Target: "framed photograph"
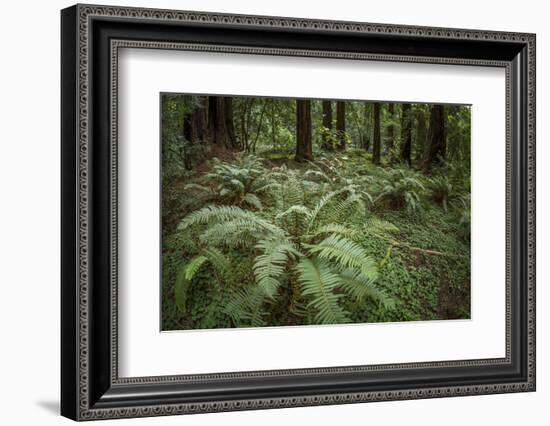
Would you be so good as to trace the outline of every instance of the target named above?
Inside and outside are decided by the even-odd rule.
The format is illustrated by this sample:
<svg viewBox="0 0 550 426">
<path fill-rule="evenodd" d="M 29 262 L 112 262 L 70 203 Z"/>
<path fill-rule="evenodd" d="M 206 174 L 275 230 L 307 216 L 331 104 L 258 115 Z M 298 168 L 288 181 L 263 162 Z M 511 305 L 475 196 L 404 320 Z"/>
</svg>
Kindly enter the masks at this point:
<svg viewBox="0 0 550 426">
<path fill-rule="evenodd" d="M 502 32 L 86 5 L 77 5 L 61 11 L 62 89 L 62 370 L 61 413 L 69 419 L 84 420 L 535 391 L 535 35 Z"/>
</svg>

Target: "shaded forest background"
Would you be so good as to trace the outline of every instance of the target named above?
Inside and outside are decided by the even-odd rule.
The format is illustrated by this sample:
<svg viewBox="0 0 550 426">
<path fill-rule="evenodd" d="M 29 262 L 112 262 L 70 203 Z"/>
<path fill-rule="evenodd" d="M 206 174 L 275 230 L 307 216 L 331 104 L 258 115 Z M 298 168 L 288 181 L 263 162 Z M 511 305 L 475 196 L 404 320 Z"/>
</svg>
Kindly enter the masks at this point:
<svg viewBox="0 0 550 426">
<path fill-rule="evenodd" d="M 161 98 L 162 117 L 163 329 L 175 329 L 468 318 L 470 309 L 470 106 L 347 101 L 163 94 Z"/>
</svg>

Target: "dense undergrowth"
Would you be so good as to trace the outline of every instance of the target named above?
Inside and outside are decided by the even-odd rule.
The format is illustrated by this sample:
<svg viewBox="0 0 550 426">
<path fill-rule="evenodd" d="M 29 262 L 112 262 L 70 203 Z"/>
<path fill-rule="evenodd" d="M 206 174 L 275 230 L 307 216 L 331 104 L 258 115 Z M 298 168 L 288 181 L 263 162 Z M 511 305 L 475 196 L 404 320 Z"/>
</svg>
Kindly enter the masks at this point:
<svg viewBox="0 0 550 426">
<path fill-rule="evenodd" d="M 469 177 L 459 168 L 445 165 L 445 173 L 436 170 L 429 176 L 395 164 L 387 168 L 374 165 L 364 150 L 349 150 L 343 153 L 327 153 L 308 163 L 297 163 L 287 156 L 251 156 L 227 155 L 223 161 L 215 159 L 191 172 L 175 174 L 163 184 L 162 326 L 163 330 L 399 321 L 470 318 L 470 224 Z"/>
</svg>

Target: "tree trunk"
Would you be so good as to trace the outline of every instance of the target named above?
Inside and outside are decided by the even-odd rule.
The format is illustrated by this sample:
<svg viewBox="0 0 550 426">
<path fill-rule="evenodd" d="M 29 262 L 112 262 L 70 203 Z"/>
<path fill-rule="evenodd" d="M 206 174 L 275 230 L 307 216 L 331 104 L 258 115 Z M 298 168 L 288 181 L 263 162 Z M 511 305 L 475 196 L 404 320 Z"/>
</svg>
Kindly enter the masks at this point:
<svg viewBox="0 0 550 426">
<path fill-rule="evenodd" d="M 346 146 L 346 136 L 345 107 L 345 102 L 341 101 L 337 101 L 336 122 L 336 126 L 338 141 L 338 150 L 345 150 Z"/>
<path fill-rule="evenodd" d="M 426 112 L 429 107 L 428 105 L 417 105 L 417 114 L 416 112 L 417 120 L 416 132 L 415 153 L 415 162 L 419 167 L 423 167 L 423 160 L 425 152 L 426 147 L 427 133 L 428 127 L 427 122 L 428 118 Z"/>
<path fill-rule="evenodd" d="M 227 135 L 227 139 L 229 143 L 229 148 L 237 148 L 238 145 L 235 134 L 234 120 L 233 107 L 233 97 L 224 97 L 224 112 L 226 124 Z"/>
<path fill-rule="evenodd" d="M 401 137 L 400 156 L 401 160 L 407 163 L 410 168 L 411 165 L 411 159 L 412 137 L 412 128 L 411 105 L 409 104 L 402 104 L 402 128 Z"/>
<path fill-rule="evenodd" d="M 395 141 L 395 130 L 393 122 L 395 110 L 395 106 L 393 103 L 389 103 L 388 106 L 388 111 L 390 120 L 390 124 L 388 127 L 388 143 L 387 145 L 388 149 L 388 153 L 392 153 L 391 152 L 394 147 Z"/>
<path fill-rule="evenodd" d="M 206 111 L 204 106 L 202 103 L 203 99 L 197 98 L 199 105 L 194 107 L 183 116 L 183 136 L 186 142 L 184 149 L 184 164 L 187 169 L 191 169 L 193 165 L 192 145 L 195 145 L 199 143 L 204 143 L 207 137 L 207 124 Z"/>
<path fill-rule="evenodd" d="M 322 112 L 323 116 L 322 120 L 322 124 L 324 128 L 328 129 L 328 132 L 323 134 L 323 148 L 327 150 L 331 150 L 333 149 L 331 137 L 332 125 L 332 101 L 322 101 Z"/>
<path fill-rule="evenodd" d="M 365 129 L 369 129 L 370 125 L 371 125 L 370 121 L 371 117 L 370 112 L 370 108 L 369 103 L 365 102 L 364 105 L 364 115 Z M 370 148 L 371 134 L 370 130 L 365 130 L 365 137 L 363 143 L 363 148 L 364 148 L 366 152 L 368 152 Z"/>
<path fill-rule="evenodd" d="M 232 149 L 236 147 L 235 139 L 235 135 L 233 123 L 233 115 L 232 100 L 228 101 L 229 98 L 218 96 L 210 96 L 208 99 L 208 126 L 211 143 L 217 146 Z"/>
<path fill-rule="evenodd" d="M 428 142 L 425 153 L 423 168 L 424 172 L 428 172 L 433 165 L 441 162 L 445 158 L 446 152 L 446 137 L 445 130 L 444 105 L 433 105 L 430 112 L 428 135 Z"/>
<path fill-rule="evenodd" d="M 311 100 L 299 100 L 296 101 L 296 151 L 295 160 L 299 162 L 309 161 L 313 161 L 312 150 L 312 134 L 311 111 Z"/>
<path fill-rule="evenodd" d="M 380 164 L 381 139 L 380 126 L 380 103 L 374 103 L 373 106 L 373 162 L 376 164 Z"/>
</svg>

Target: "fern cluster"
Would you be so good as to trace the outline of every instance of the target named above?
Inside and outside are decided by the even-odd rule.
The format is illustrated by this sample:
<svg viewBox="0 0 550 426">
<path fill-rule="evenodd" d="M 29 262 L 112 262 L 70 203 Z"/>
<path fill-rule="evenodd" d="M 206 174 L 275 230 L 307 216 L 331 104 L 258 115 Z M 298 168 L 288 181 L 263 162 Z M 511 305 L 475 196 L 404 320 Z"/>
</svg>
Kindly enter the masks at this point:
<svg viewBox="0 0 550 426">
<path fill-rule="evenodd" d="M 177 281 L 176 302 L 182 311 L 186 309 L 184 292 L 198 269 L 212 260 L 212 249 L 218 255 L 222 255 L 222 251 L 243 250 L 254 259 L 252 269 L 253 279 L 246 283 L 235 282 L 231 268 L 220 268 L 213 264 L 217 274 L 218 285 L 227 290 L 229 296 L 225 312 L 237 326 L 268 324 L 266 316 L 266 305 L 285 303 L 290 314 L 309 319 L 318 324 L 348 323 L 350 316 L 340 301 L 346 296 L 360 300 L 369 297 L 391 307 L 391 300 L 375 286 L 378 273 L 376 262 L 352 238 L 359 233 L 366 214 L 364 201 L 353 186 L 325 193 L 315 204 L 311 203 L 309 190 L 312 184 L 298 178 L 289 172 L 278 186 L 273 186 L 273 206 L 263 215 L 237 206 L 211 205 L 189 214 L 183 219 L 178 227 L 178 232 L 186 232 L 191 228 L 200 228 L 200 240 L 205 249 L 182 265 Z M 340 225 L 347 219 L 349 226 Z"/>
<path fill-rule="evenodd" d="M 445 178 L 428 177 L 404 168 L 388 170 L 371 165 L 351 152 L 324 156 L 313 162 L 293 167 L 284 164 L 276 166 L 256 156 L 239 156 L 228 161 L 215 160 L 208 172 L 187 183 L 185 189 L 203 205 L 183 214 L 176 229 L 167 236 L 171 250 L 165 261 L 174 271 L 165 291 L 177 310 L 171 314 L 195 328 L 240 327 L 273 325 L 338 324 L 378 317 L 396 318 L 395 307 L 400 305 L 399 289 L 388 287 L 381 275 L 392 261 L 398 247 L 414 251 L 417 247 L 397 240 L 405 237 L 392 222 L 379 217 L 385 211 L 403 211 L 404 216 L 417 211 L 430 200 L 442 206 L 444 213 L 450 208 L 457 219 L 457 227 L 464 239 L 469 238 L 469 200 L 459 194 Z"/>
</svg>

